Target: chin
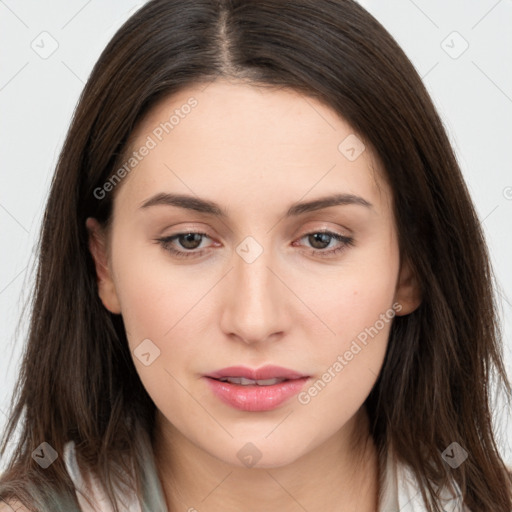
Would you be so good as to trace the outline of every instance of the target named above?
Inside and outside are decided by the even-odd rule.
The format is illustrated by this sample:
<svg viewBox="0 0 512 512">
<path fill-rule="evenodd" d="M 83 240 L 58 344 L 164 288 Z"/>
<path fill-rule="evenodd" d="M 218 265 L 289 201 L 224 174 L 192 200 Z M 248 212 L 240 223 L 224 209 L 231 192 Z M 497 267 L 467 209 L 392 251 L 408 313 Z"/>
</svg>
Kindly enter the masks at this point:
<svg viewBox="0 0 512 512">
<path fill-rule="evenodd" d="M 262 436 L 250 441 L 247 437 L 242 441 L 231 441 L 230 446 L 220 450 L 210 451 L 210 454 L 228 464 L 239 468 L 258 469 L 273 469 L 283 467 L 291 464 L 304 455 L 303 449 L 305 443 L 298 446 L 291 443 L 288 446 L 281 443 L 277 446 Z M 226 457 L 227 453 L 234 453 L 233 457 Z"/>
</svg>

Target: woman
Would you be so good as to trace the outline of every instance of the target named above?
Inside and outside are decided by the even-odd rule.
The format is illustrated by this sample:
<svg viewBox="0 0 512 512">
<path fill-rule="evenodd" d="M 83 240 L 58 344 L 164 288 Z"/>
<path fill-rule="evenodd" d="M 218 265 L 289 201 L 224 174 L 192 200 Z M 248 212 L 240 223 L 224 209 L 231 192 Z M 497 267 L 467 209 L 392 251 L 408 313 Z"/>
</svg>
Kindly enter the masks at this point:
<svg viewBox="0 0 512 512">
<path fill-rule="evenodd" d="M 30 336 L 6 439 L 21 425 L 21 439 L 0 484 L 5 510 L 138 510 L 143 511 L 316 510 L 511 511 L 512 484 L 493 437 L 489 397 L 492 375 L 511 396 L 502 360 L 487 251 L 476 214 L 441 123 L 415 70 L 389 34 L 356 3 L 342 0 L 279 2 L 153 0 L 123 26 L 104 51 L 87 82 L 59 161 L 44 218 Z"/>
</svg>

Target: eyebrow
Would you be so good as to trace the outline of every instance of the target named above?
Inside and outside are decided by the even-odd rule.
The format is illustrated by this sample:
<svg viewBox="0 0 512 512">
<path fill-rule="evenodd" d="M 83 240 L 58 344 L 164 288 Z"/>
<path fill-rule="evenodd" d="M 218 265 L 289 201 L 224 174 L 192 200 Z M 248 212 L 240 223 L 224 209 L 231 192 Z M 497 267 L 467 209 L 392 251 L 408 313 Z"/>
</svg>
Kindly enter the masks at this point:
<svg viewBox="0 0 512 512">
<path fill-rule="evenodd" d="M 148 208 L 152 206 L 161 205 L 173 206 L 191 210 L 216 216 L 222 218 L 228 218 L 227 213 L 217 204 L 209 200 L 183 194 L 159 193 L 144 201 L 140 207 L 142 209 Z M 335 206 L 344 205 L 358 205 L 372 209 L 373 205 L 362 197 L 352 194 L 334 194 L 306 202 L 298 202 L 291 205 L 285 215 L 285 217 L 290 217 Z"/>
</svg>

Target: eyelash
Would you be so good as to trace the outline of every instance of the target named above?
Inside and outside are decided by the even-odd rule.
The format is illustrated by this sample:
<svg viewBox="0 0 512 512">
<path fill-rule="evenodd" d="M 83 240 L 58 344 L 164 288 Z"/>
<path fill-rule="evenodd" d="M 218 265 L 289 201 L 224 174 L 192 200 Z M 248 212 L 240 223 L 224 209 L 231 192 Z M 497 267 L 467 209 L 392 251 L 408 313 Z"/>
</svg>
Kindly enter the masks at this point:
<svg viewBox="0 0 512 512">
<path fill-rule="evenodd" d="M 327 257 L 331 257 L 340 253 L 348 247 L 352 246 L 354 243 L 354 239 L 340 234 L 325 230 L 320 230 L 307 233 L 300 237 L 299 240 L 312 235 L 319 234 L 327 235 L 341 243 L 338 247 L 329 250 L 321 249 L 312 249 L 311 254 L 315 256 Z M 163 248 L 177 258 L 182 258 L 199 257 L 204 253 L 205 249 L 198 251 L 181 251 L 176 249 L 171 245 L 173 241 L 181 236 L 192 234 L 210 238 L 206 233 L 193 231 L 187 231 L 166 237 L 160 238 L 156 240 Z"/>
</svg>

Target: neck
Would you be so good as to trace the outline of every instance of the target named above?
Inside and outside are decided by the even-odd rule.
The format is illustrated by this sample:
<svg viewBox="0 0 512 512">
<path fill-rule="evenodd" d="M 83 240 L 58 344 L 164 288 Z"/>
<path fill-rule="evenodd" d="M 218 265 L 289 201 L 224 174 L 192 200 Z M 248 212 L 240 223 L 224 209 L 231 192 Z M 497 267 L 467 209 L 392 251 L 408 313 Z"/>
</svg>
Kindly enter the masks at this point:
<svg viewBox="0 0 512 512">
<path fill-rule="evenodd" d="M 157 468 L 169 511 L 234 512 L 251 506 L 252 512 L 260 512 L 277 509 L 283 512 L 302 510 L 321 510 L 325 512 L 341 512 L 357 510 L 361 512 L 375 512 L 378 508 L 378 493 L 379 471 L 377 450 L 369 433 L 367 411 L 363 408 L 342 429 L 322 444 L 293 462 L 284 466 L 267 468 L 248 468 L 231 465 L 212 456 L 192 443 L 171 425 L 158 412 L 155 436 L 154 449 Z"/>
</svg>

